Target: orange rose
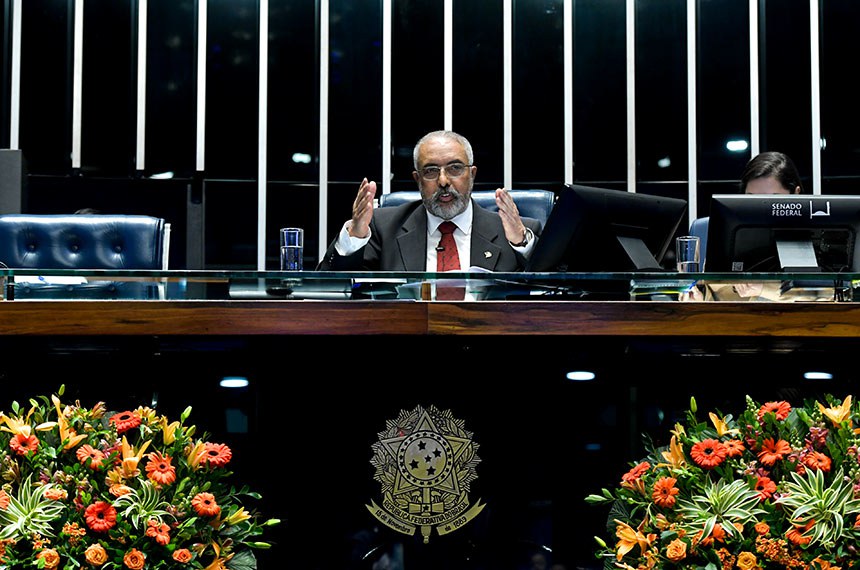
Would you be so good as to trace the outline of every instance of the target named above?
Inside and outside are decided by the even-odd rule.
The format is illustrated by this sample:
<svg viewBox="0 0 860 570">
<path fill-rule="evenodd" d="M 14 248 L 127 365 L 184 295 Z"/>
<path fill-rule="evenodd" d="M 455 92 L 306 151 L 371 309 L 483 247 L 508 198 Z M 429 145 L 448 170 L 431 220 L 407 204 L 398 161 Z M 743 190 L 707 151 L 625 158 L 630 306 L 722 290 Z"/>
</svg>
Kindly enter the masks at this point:
<svg viewBox="0 0 860 570">
<path fill-rule="evenodd" d="M 758 535 L 767 535 L 770 531 L 769 525 L 765 522 L 762 521 L 755 524 L 754 529 Z"/>
<path fill-rule="evenodd" d="M 96 543 L 91 545 L 86 549 L 85 554 L 86 561 L 93 566 L 100 566 L 106 562 L 108 558 L 107 552 L 100 544 Z"/>
<path fill-rule="evenodd" d="M 64 500 L 68 498 L 68 493 L 64 489 L 52 487 L 44 492 L 44 497 L 50 500 Z"/>
<path fill-rule="evenodd" d="M 123 560 L 125 566 L 131 570 L 142 570 L 145 563 L 145 554 L 135 548 L 134 548 L 125 554 Z"/>
<path fill-rule="evenodd" d="M 175 561 L 179 562 L 184 564 L 191 561 L 193 557 L 193 555 L 190 550 L 184 548 L 182 549 L 178 549 L 173 552 L 172 556 Z"/>
<path fill-rule="evenodd" d="M 757 560 L 755 554 L 746 551 L 740 553 L 738 557 L 736 565 L 742 570 L 751 570 L 757 566 Z"/>
<path fill-rule="evenodd" d="M 60 557 L 56 550 L 52 549 L 44 549 L 37 554 L 35 558 L 44 560 L 44 568 L 50 569 L 54 569 L 58 566 L 60 561 Z"/>
<path fill-rule="evenodd" d="M 684 559 L 686 556 L 686 543 L 680 539 L 676 538 L 667 546 L 666 557 L 673 562 L 677 562 Z"/>
</svg>

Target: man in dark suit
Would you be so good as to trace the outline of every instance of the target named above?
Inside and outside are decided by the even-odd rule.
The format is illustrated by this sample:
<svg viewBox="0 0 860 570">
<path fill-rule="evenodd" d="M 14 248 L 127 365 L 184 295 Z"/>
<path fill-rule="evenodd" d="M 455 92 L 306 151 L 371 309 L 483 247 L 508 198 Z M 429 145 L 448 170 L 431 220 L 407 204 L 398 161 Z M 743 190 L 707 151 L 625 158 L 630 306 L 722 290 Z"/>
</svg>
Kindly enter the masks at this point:
<svg viewBox="0 0 860 570">
<path fill-rule="evenodd" d="M 466 138 L 451 131 L 434 131 L 421 138 L 415 146 L 413 157 L 415 169 L 413 175 L 423 200 L 399 206 L 374 210 L 373 203 L 377 188 L 376 183 L 365 178 L 360 185 L 352 210 L 352 218 L 345 223 L 318 266 L 318 270 L 413 271 L 437 271 L 437 253 L 442 250 L 440 225 L 447 220 L 457 225 L 454 234 L 461 271 L 475 266 L 494 271 L 509 272 L 522 270 L 541 230 L 540 221 L 529 218 L 522 218 L 510 194 L 504 189 L 497 189 L 495 198 L 499 211 L 493 212 L 480 207 L 471 200 L 471 193 L 477 168 L 473 163 L 472 147 Z"/>
</svg>

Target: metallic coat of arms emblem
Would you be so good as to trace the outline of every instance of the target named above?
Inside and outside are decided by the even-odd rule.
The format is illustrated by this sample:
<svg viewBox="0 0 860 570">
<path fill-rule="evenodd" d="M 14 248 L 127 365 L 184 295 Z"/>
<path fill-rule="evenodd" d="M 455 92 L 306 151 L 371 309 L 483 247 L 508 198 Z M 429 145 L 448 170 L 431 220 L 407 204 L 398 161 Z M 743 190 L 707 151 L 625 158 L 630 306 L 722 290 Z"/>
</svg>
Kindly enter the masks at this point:
<svg viewBox="0 0 860 570">
<path fill-rule="evenodd" d="M 477 455 L 478 444 L 472 440 L 472 433 L 465 429 L 463 420 L 454 419 L 450 411 L 440 411 L 432 406 L 427 410 L 418 405 L 413 411 L 402 410 L 396 420 L 387 420 L 385 431 L 378 433 L 379 441 L 372 445 L 374 453 L 371 463 L 376 469 L 374 477 L 382 486 L 382 506 L 377 505 L 373 500 L 366 507 L 376 519 L 395 531 L 412 536 L 418 528 L 426 544 L 434 528 L 442 536 L 462 527 L 480 513 L 484 506 L 479 500 L 470 506 L 468 495 L 471 482 L 477 478 L 476 467 L 480 460 Z"/>
</svg>

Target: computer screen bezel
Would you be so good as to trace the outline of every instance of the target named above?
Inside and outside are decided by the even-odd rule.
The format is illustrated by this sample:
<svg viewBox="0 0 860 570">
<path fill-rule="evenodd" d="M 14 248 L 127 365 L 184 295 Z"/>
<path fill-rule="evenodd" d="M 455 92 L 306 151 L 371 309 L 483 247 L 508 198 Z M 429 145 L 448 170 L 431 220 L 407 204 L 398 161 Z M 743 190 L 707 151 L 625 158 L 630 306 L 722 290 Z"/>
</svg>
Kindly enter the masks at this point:
<svg viewBox="0 0 860 570">
<path fill-rule="evenodd" d="M 561 189 L 541 235 L 526 265 L 527 272 L 616 272 L 661 271 L 668 269 L 661 264 L 687 214 L 687 202 L 681 199 L 575 184 L 570 184 Z M 618 241 L 620 237 L 628 238 L 625 245 Z"/>
<path fill-rule="evenodd" d="M 860 195 L 760 194 L 716 194 L 711 196 L 706 258 L 704 270 L 711 272 L 856 272 L 860 267 Z M 817 256 L 815 265 L 800 264 L 793 266 L 791 260 L 780 262 L 776 243 L 780 241 L 802 243 L 808 241 Z M 822 255 L 820 232 L 845 232 L 845 252 L 827 245 Z M 832 263 L 837 258 L 844 258 L 844 263 Z M 739 239 L 746 242 L 738 244 Z"/>
</svg>

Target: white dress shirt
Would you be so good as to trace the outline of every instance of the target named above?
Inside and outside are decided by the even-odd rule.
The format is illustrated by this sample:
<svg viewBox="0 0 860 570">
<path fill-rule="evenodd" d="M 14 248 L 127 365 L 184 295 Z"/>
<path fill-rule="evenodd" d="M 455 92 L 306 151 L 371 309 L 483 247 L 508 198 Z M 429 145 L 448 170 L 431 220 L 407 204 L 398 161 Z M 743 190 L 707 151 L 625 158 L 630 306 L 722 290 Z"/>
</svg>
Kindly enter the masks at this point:
<svg viewBox="0 0 860 570">
<path fill-rule="evenodd" d="M 451 220 L 457 227 L 453 234 L 458 249 L 461 271 L 467 271 L 471 265 L 470 249 L 473 212 L 472 202 L 469 201 L 465 210 Z M 441 238 L 441 233 L 437 227 L 445 220 L 425 210 L 428 219 L 427 230 L 426 272 L 435 272 L 437 265 L 437 247 Z M 348 220 L 341 229 L 335 247 L 338 254 L 342 256 L 347 256 L 353 254 L 369 242 L 372 233 L 363 238 L 354 237 L 349 234 L 352 220 Z M 522 247 L 512 246 L 515 251 L 527 256 L 531 251 L 536 240 L 532 237 L 526 245 Z"/>
</svg>

